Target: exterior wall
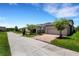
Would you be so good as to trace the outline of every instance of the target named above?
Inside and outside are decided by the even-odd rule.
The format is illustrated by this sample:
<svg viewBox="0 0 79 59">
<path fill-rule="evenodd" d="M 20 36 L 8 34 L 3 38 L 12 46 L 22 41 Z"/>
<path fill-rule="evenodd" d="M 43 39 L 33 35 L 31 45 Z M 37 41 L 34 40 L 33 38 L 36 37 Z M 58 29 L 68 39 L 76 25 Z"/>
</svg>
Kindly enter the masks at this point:
<svg viewBox="0 0 79 59">
<path fill-rule="evenodd" d="M 70 30 L 71 32 L 70 27 L 71 26 L 68 26 L 67 29 L 67 35 L 70 35 Z"/>
</svg>

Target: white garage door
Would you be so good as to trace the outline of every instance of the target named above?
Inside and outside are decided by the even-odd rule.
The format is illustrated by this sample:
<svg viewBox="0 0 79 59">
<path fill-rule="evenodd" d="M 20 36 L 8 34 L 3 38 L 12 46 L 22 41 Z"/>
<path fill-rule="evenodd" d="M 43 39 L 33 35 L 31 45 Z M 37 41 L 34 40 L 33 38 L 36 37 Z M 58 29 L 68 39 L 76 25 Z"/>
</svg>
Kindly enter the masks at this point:
<svg viewBox="0 0 79 59">
<path fill-rule="evenodd" d="M 47 29 L 46 27 L 46 32 L 47 34 L 51 34 L 58 35 L 59 33 L 60 32 L 56 30 L 58 29 L 48 27 Z"/>
<path fill-rule="evenodd" d="M 59 32 L 56 28 L 52 27 L 46 27 L 45 33 L 46 32 L 48 34 L 59 35 Z M 67 29 L 64 29 L 62 32 L 63 35 L 67 35 Z"/>
</svg>

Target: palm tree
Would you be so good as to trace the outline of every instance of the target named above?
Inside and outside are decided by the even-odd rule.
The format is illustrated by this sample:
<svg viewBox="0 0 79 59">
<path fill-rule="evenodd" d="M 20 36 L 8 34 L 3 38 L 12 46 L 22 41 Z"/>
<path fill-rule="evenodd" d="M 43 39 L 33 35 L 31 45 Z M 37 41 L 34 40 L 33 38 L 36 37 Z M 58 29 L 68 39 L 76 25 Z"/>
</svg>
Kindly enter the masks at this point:
<svg viewBox="0 0 79 59">
<path fill-rule="evenodd" d="M 60 38 L 62 38 L 62 31 L 67 27 L 65 26 L 69 25 L 69 21 L 68 20 L 64 18 L 59 18 L 61 19 L 56 19 L 58 20 L 54 21 L 53 25 L 56 27 L 60 34 Z"/>
</svg>

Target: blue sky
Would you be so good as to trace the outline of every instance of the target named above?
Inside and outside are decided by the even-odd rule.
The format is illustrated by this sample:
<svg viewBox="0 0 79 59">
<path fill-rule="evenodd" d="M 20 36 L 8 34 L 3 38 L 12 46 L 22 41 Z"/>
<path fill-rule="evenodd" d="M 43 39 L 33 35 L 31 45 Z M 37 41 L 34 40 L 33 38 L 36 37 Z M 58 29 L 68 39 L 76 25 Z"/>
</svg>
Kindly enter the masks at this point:
<svg viewBox="0 0 79 59">
<path fill-rule="evenodd" d="M 68 3 L 46 3 L 42 4 L 38 3 L 26 3 L 26 4 L 12 3 L 2 4 L 4 3 L 1 4 L 0 2 L 0 26 L 13 27 L 15 27 L 17 25 L 19 27 L 25 27 L 27 23 L 28 24 L 39 24 L 48 22 L 52 22 L 56 20 L 58 18 L 64 18 L 73 19 L 75 27 L 76 26 L 78 26 L 79 25 L 78 21 L 79 23 L 79 4 L 75 3 L 77 4 L 73 3 L 74 4 Z"/>
</svg>

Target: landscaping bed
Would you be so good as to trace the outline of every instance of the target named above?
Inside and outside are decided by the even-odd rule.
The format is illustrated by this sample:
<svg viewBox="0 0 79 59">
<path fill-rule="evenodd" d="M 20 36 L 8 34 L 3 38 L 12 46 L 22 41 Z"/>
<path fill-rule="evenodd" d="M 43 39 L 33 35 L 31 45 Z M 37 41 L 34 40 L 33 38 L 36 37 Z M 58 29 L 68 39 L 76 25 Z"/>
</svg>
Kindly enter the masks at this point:
<svg viewBox="0 0 79 59">
<path fill-rule="evenodd" d="M 62 39 L 59 39 L 59 38 L 51 41 L 50 43 L 60 47 L 66 48 L 71 50 L 79 52 L 79 32 L 74 33 L 72 36 L 70 36 L 66 37 Z"/>
<path fill-rule="evenodd" d="M 7 33 L 5 32 L 0 32 L 0 56 L 10 56 L 11 55 L 10 50 L 9 44 L 8 41 Z"/>
</svg>

